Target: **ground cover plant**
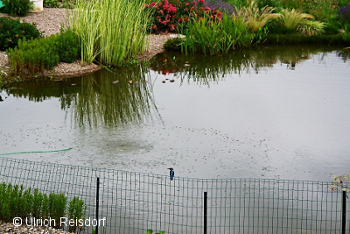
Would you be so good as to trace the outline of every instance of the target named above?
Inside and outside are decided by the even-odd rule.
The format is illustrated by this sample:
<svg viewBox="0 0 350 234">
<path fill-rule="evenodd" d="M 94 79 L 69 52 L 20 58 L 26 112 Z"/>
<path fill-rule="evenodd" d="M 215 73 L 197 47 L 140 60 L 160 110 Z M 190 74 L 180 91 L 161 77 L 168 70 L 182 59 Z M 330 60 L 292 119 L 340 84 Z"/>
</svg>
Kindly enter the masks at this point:
<svg viewBox="0 0 350 234">
<path fill-rule="evenodd" d="M 86 210 L 84 202 L 77 197 L 74 197 L 68 204 L 67 197 L 63 194 L 50 193 L 49 195 L 41 192 L 37 189 L 24 189 L 24 185 L 13 185 L 10 183 L 0 183 L 0 220 L 11 223 L 14 217 L 19 217 L 23 220 L 27 218 L 29 221 L 31 218 L 42 219 L 47 219 L 51 218 L 56 220 L 60 220 L 60 217 L 67 217 L 70 219 L 83 218 Z M 59 222 L 56 222 L 55 228 L 59 228 Z M 70 211 L 67 214 L 67 209 Z M 66 207 L 69 203 L 69 207 Z M 72 227 L 74 230 L 74 225 Z"/>
</svg>

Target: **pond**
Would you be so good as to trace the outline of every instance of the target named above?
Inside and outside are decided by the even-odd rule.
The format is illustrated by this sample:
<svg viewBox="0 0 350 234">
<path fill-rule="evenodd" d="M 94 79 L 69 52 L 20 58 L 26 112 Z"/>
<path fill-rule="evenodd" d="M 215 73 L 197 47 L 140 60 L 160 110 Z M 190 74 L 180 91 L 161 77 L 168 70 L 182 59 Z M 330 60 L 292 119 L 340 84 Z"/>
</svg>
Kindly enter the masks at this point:
<svg viewBox="0 0 350 234">
<path fill-rule="evenodd" d="M 10 155 L 6 157 L 80 165 L 159 174 L 169 174 L 167 167 L 174 167 L 176 176 L 199 178 L 252 178 L 314 180 L 329 181 L 331 174 L 349 173 L 350 161 L 350 75 L 350 57 L 342 48 L 311 46 L 264 46 L 250 49 L 238 50 L 227 56 L 217 56 L 185 55 L 174 52 L 158 54 L 149 65 L 129 65 L 122 69 L 106 69 L 92 75 L 62 80 L 44 80 L 14 84 L 1 91 L 0 154 L 14 152 L 29 152 Z M 35 153 L 30 151 L 53 151 L 72 148 L 66 151 Z"/>
</svg>

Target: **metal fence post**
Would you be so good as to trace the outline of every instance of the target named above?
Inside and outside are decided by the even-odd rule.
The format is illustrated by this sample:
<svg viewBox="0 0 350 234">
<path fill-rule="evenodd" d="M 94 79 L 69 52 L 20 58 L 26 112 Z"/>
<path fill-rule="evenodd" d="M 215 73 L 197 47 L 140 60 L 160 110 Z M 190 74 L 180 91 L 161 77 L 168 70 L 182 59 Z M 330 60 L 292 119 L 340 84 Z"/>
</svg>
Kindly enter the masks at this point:
<svg viewBox="0 0 350 234">
<path fill-rule="evenodd" d="M 207 192 L 204 192 L 204 234 L 207 234 Z"/>
<path fill-rule="evenodd" d="M 342 234 L 346 234 L 346 191 L 343 191 L 342 202 Z"/>
<path fill-rule="evenodd" d="M 95 234 L 98 234 L 99 226 L 98 227 L 99 223 L 98 221 L 99 219 L 99 191 L 100 179 L 101 178 L 97 177 L 97 181 L 96 196 L 96 216 L 97 224 L 95 228 L 96 232 L 95 230 Z"/>
</svg>

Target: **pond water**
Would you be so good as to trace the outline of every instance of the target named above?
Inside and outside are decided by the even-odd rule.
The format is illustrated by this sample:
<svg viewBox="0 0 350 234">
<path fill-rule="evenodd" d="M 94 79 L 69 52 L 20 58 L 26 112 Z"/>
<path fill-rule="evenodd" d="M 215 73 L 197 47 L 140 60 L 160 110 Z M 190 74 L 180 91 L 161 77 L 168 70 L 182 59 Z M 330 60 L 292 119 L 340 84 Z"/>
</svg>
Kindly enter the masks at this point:
<svg viewBox="0 0 350 234">
<path fill-rule="evenodd" d="M 98 167 L 105 167 L 131 171 L 168 174 L 167 167 L 174 167 L 176 176 L 200 178 L 272 178 L 329 181 L 331 174 L 349 173 L 350 163 L 350 75 L 350 64 L 349 55 L 339 48 L 329 47 L 294 46 L 290 47 L 275 46 L 240 50 L 226 56 L 187 56 L 177 53 L 165 53 L 157 55 L 151 62 L 150 66 L 137 65 L 115 70 L 103 70 L 92 75 L 56 81 L 46 80 L 14 84 L 1 91 L 0 153 L 46 150 L 73 149 L 66 151 L 48 153 L 30 153 L 6 155 L 6 157 Z"/>
</svg>

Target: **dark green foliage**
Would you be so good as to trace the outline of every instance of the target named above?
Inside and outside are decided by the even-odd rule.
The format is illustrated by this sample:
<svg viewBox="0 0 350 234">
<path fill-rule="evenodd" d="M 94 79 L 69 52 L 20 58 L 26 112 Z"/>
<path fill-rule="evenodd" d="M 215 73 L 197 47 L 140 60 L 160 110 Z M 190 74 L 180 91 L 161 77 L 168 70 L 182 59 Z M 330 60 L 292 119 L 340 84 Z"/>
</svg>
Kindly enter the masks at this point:
<svg viewBox="0 0 350 234">
<path fill-rule="evenodd" d="M 322 34 L 329 35 L 334 35 L 339 33 L 340 27 L 339 29 L 339 24 L 333 23 L 326 23 L 324 29 L 324 33 Z"/>
<path fill-rule="evenodd" d="M 49 8 L 72 8 L 74 4 L 75 1 L 71 0 L 44 0 L 43 3 L 44 7 Z"/>
<path fill-rule="evenodd" d="M 79 59 L 80 57 L 80 43 L 79 38 L 69 27 L 64 33 L 61 29 L 61 35 L 60 33 L 57 37 L 57 45 L 58 53 L 60 57 L 60 61 L 63 62 L 71 63 Z"/>
<path fill-rule="evenodd" d="M 12 222 L 13 217 L 21 217 L 22 219 L 29 218 L 45 219 L 50 217 L 53 219 L 58 220 L 62 217 L 66 217 L 67 197 L 63 194 L 58 194 L 52 193 L 49 195 L 41 193 L 37 188 L 33 190 L 30 188 L 24 191 L 23 186 L 1 183 L 0 186 L 0 220 L 7 222 Z M 84 202 L 77 197 L 74 197 L 72 201 L 70 201 L 69 218 L 77 217 L 78 218 L 84 218 L 85 210 Z M 59 225 L 59 222 L 55 223 Z"/>
<path fill-rule="evenodd" d="M 9 14 L 15 16 L 24 16 L 28 15 L 29 11 L 33 9 L 34 7 L 32 2 L 29 1 L 31 0 L 2 0 L 3 3 L 6 7 Z"/>
<path fill-rule="evenodd" d="M 44 0 L 43 3 L 44 7 L 51 8 L 58 8 L 59 6 L 59 0 Z"/>
<path fill-rule="evenodd" d="M 277 0 L 259 0 L 261 1 L 257 1 L 258 8 L 261 9 L 265 7 L 265 6 L 272 7 L 277 9 L 281 8 L 282 4 L 281 5 L 281 1 Z"/>
<path fill-rule="evenodd" d="M 79 59 L 79 55 L 80 47 L 79 40 L 75 34 L 70 30 L 68 30 L 57 35 L 53 35 L 45 38 L 37 39 L 31 41 L 21 40 L 18 43 L 18 47 L 13 49 L 8 49 L 8 54 L 10 61 L 11 67 L 11 71 L 15 74 L 34 74 L 42 71 L 45 69 L 51 69 L 60 62 L 72 62 Z"/>
<path fill-rule="evenodd" d="M 165 50 L 172 51 L 179 51 L 181 50 L 181 46 L 180 46 L 183 40 L 180 38 L 172 38 L 165 42 L 164 46 Z"/>
<path fill-rule="evenodd" d="M 5 50 L 9 48 L 13 48 L 18 45 L 18 40 L 25 38 L 27 40 L 39 38 L 41 37 L 41 34 L 34 25 L 27 23 L 22 23 L 17 19 L 12 19 L 5 17 L 1 17 L 0 20 L 0 50 Z"/>
</svg>

